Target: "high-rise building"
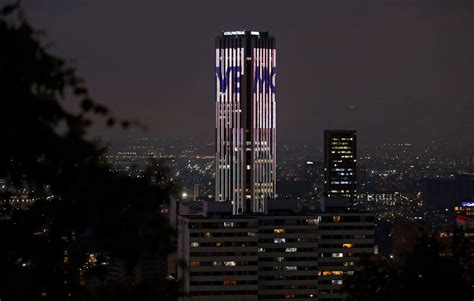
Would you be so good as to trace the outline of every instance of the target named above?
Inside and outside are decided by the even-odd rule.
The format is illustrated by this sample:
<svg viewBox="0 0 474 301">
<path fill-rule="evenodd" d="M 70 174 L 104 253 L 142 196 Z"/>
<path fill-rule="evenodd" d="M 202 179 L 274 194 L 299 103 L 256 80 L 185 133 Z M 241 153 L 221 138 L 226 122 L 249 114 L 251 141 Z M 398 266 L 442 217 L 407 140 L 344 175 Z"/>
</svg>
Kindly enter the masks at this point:
<svg viewBox="0 0 474 301">
<path fill-rule="evenodd" d="M 325 189 L 324 191 L 325 197 L 344 197 L 355 198 L 357 191 L 357 172 L 356 168 L 357 164 L 356 137 L 356 131 L 350 130 L 326 130 L 324 133 L 325 176 L 324 183 Z"/>
<path fill-rule="evenodd" d="M 275 91 L 276 58 L 275 39 L 266 32 L 248 31 L 228 31 L 217 37 L 216 42 L 216 156 L 216 190 L 215 195 L 216 201 L 225 202 L 231 202 L 234 214 L 258 212 L 264 212 L 265 200 L 275 198 L 276 189 L 276 114 Z"/>
</svg>

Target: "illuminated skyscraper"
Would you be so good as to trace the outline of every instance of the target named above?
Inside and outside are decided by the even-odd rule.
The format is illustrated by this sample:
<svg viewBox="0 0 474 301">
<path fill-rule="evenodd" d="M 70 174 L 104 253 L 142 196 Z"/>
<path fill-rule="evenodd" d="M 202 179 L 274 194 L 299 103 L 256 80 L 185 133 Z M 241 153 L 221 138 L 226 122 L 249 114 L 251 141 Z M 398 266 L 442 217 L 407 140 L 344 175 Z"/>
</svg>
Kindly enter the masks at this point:
<svg viewBox="0 0 474 301">
<path fill-rule="evenodd" d="M 324 182 L 325 188 L 324 192 L 326 197 L 346 197 L 355 198 L 357 190 L 356 169 L 357 162 L 356 141 L 357 140 L 356 131 L 348 130 L 326 130 L 324 134 L 325 144 L 325 169 Z"/>
<path fill-rule="evenodd" d="M 248 31 L 233 31 L 224 33 L 216 38 L 216 182 L 216 201 L 228 201 L 232 203 L 234 214 L 258 212 L 264 212 L 264 199 L 275 198 L 276 170 L 276 114 L 275 91 L 276 58 L 275 39 L 266 32 Z"/>
</svg>

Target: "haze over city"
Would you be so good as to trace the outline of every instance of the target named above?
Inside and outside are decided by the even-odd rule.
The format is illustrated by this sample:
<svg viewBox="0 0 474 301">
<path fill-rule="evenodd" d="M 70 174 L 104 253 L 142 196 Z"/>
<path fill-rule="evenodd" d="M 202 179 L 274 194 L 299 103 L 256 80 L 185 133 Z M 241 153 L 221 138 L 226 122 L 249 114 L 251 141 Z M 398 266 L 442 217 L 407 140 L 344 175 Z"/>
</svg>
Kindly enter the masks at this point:
<svg viewBox="0 0 474 301">
<path fill-rule="evenodd" d="M 0 0 L 0 127 L 3 142 L 0 157 L 0 301 L 20 300 L 121 301 L 251 301 L 266 300 L 337 301 L 474 300 L 474 56 L 474 4 L 473 0 L 241 1 Z"/>
<path fill-rule="evenodd" d="M 473 148 L 472 130 L 473 124 L 474 73 L 472 29 L 474 25 L 472 1 L 300 1 L 290 4 L 286 1 L 242 1 L 230 8 L 223 8 L 218 1 L 164 1 L 133 3 L 121 0 L 111 1 L 23 1 L 32 24 L 47 31 L 47 40 L 53 41 L 52 51 L 77 61 L 79 74 L 85 77 L 94 98 L 112 107 L 115 115 L 138 120 L 150 127 L 146 134 L 134 129 L 128 134 L 149 137 L 213 140 L 215 85 L 213 40 L 217 31 L 247 29 L 270 30 L 277 39 L 278 55 L 277 89 L 278 93 L 278 138 L 281 143 L 321 144 L 323 129 L 357 128 L 361 144 L 396 143 L 409 143 L 425 145 L 433 140 L 454 146 L 461 142 L 468 150 Z M 103 129 L 99 125 L 92 133 L 113 139 L 125 136 L 123 132 Z"/>
</svg>

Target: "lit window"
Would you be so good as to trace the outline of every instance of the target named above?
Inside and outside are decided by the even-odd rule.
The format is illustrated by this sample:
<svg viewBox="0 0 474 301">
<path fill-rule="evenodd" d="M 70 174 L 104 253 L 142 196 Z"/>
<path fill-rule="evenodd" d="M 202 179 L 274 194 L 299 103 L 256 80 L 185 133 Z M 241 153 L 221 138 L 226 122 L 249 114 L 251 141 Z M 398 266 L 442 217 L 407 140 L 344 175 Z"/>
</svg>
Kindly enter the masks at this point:
<svg viewBox="0 0 474 301">
<path fill-rule="evenodd" d="M 293 252 L 297 252 L 297 248 L 293 247 L 289 247 L 291 248 L 286 248 L 285 252 L 292 253 Z"/>
<path fill-rule="evenodd" d="M 343 280 L 332 280 L 332 284 L 342 285 L 343 284 Z"/>
<path fill-rule="evenodd" d="M 297 266 L 285 266 L 285 271 L 296 271 L 297 270 Z"/>
<path fill-rule="evenodd" d="M 332 253 L 332 257 L 334 257 L 338 258 L 343 257 L 343 253 Z"/>
<path fill-rule="evenodd" d="M 285 294 L 285 299 L 295 299 L 296 297 L 296 295 L 294 294 L 287 294 L 289 293 Z"/>
<path fill-rule="evenodd" d="M 192 242 L 191 245 L 191 247 L 199 247 L 199 243 L 197 242 Z"/>
<path fill-rule="evenodd" d="M 275 238 L 274 241 L 274 243 L 286 243 L 286 239 L 284 238 Z"/>
<path fill-rule="evenodd" d="M 226 285 L 236 285 L 236 280 L 229 280 L 227 279 L 223 281 L 223 284 Z"/>
<path fill-rule="evenodd" d="M 333 216 L 333 221 L 336 222 L 340 222 L 341 218 L 340 216 Z"/>
<path fill-rule="evenodd" d="M 213 235 L 209 232 L 205 232 L 204 235 L 205 238 L 211 238 L 212 236 Z"/>
<path fill-rule="evenodd" d="M 317 224 L 318 224 L 319 220 L 315 218 L 316 219 L 308 219 L 306 220 L 308 224 L 312 225 Z"/>
<path fill-rule="evenodd" d="M 222 262 L 218 261 L 215 261 L 211 264 L 214 266 L 222 266 Z"/>
<path fill-rule="evenodd" d="M 278 262 L 282 262 L 286 260 L 285 259 L 284 257 L 278 257 L 276 258 Z"/>
<path fill-rule="evenodd" d="M 236 262 L 234 261 L 224 261 L 224 266 L 236 266 Z"/>
<path fill-rule="evenodd" d="M 343 248 L 352 248 L 353 246 L 353 244 L 349 243 L 344 243 L 343 246 Z"/>
<path fill-rule="evenodd" d="M 282 234 L 285 233 L 285 229 L 281 228 L 276 228 L 275 230 L 274 228 L 274 233 L 278 234 Z"/>
<path fill-rule="evenodd" d="M 235 226 L 234 222 L 224 222 L 224 227 L 231 228 L 229 227 L 234 227 Z"/>
<path fill-rule="evenodd" d="M 265 248 L 258 248 L 258 252 L 260 253 L 265 252 Z"/>
<path fill-rule="evenodd" d="M 191 267 L 196 268 L 194 267 L 199 267 L 200 266 L 200 262 L 196 261 L 191 261 L 190 264 Z"/>
</svg>

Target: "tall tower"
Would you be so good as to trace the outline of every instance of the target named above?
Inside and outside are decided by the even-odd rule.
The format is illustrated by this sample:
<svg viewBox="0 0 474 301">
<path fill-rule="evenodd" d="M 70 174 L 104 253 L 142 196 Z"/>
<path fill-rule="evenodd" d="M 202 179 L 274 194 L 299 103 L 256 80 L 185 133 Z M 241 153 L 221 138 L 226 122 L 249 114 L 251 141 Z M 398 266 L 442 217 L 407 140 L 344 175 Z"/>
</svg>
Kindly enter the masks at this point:
<svg viewBox="0 0 474 301">
<path fill-rule="evenodd" d="M 216 148 L 216 201 L 228 201 L 232 203 L 234 214 L 264 212 L 265 199 L 275 198 L 276 186 L 276 114 L 275 91 L 276 60 L 275 39 L 266 32 L 250 31 L 230 31 L 221 33 L 216 39 Z"/>
<path fill-rule="evenodd" d="M 357 153 L 356 145 L 357 138 L 356 131 L 350 130 L 326 130 L 324 133 L 324 153 L 325 157 L 324 188 L 325 197 L 344 197 L 355 198 L 357 191 L 357 177 L 356 179 Z"/>
</svg>

